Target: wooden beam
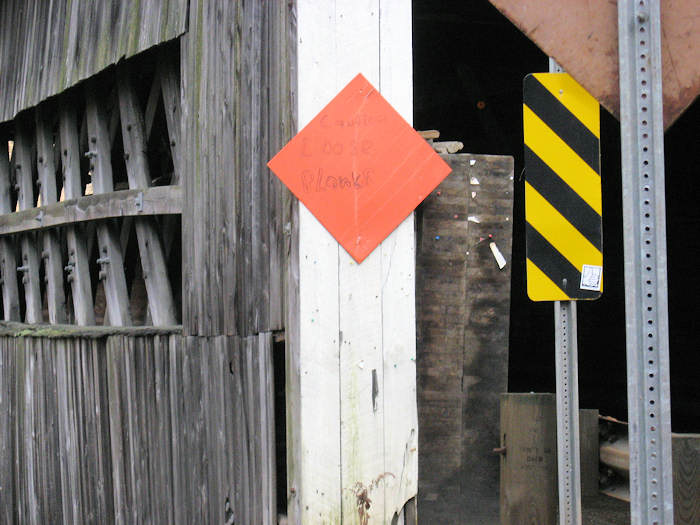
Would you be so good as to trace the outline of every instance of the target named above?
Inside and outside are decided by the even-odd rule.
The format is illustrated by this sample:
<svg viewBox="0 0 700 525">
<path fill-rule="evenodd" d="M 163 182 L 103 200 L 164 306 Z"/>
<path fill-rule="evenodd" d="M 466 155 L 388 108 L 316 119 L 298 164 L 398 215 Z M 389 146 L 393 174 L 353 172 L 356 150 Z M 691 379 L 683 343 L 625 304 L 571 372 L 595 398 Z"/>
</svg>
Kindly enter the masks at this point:
<svg viewBox="0 0 700 525">
<path fill-rule="evenodd" d="M 289 384 L 290 439 L 289 518 L 293 524 L 312 522 L 347 523 L 390 523 L 417 491 L 417 420 L 415 363 L 415 258 L 413 217 L 412 213 L 362 264 L 357 265 L 302 204 L 298 214 L 298 260 L 290 262 L 292 269 L 298 263 L 298 326 L 290 329 Z M 299 125 L 300 129 L 360 71 L 410 123 L 412 111 L 411 43 L 411 11 L 409 2 L 362 1 L 362 5 L 346 0 L 320 4 L 311 0 L 297 1 Z"/>
<path fill-rule="evenodd" d="M 19 295 L 17 278 L 15 246 L 10 238 L 0 238 L 0 285 L 2 290 L 3 312 L 3 320 L 8 321 L 20 321 Z M 0 140 L 0 213 L 9 214 L 13 212 L 11 188 L 9 155 L 7 138 L 3 136 Z"/>
<path fill-rule="evenodd" d="M 99 275 L 102 279 L 106 298 L 106 314 L 111 325 L 124 326 L 132 324 L 129 306 L 129 298 L 124 269 L 123 253 L 116 225 L 106 221 L 102 221 L 96 225 L 99 248 L 99 256 L 97 261 L 100 266 Z M 111 142 L 109 136 L 108 122 L 103 102 L 93 84 L 86 87 L 86 107 L 89 147 L 90 168 L 92 172 L 93 193 L 98 195 L 113 192 L 113 177 L 111 161 Z"/>
<path fill-rule="evenodd" d="M 158 235 L 157 226 L 152 218 L 141 217 L 136 219 L 135 223 L 144 278 L 148 295 L 149 309 L 154 325 L 174 325 L 177 317 L 161 241 Z M 117 70 L 118 93 L 124 151 L 130 189 L 143 189 L 151 186 L 151 180 L 146 153 L 147 147 L 144 121 L 128 67 L 122 64 Z"/>
<path fill-rule="evenodd" d="M 163 105 L 166 118 L 168 140 L 173 166 L 173 171 L 170 184 L 175 185 L 180 184 L 180 174 L 182 170 L 180 162 L 180 153 L 181 117 L 180 108 L 181 102 L 179 72 L 180 65 L 176 55 L 172 51 L 168 52 L 165 47 L 160 49 L 159 54 L 157 77 L 162 94 Z M 166 258 L 170 256 L 173 246 L 175 237 L 181 233 L 176 218 L 167 217 L 163 223 L 163 240 Z"/>
<path fill-rule="evenodd" d="M 0 215 L 0 236 L 76 224 L 82 222 L 124 217 L 125 218 L 143 216 L 180 214 L 182 210 L 182 188 L 178 186 L 162 186 L 138 190 L 124 190 L 102 194 L 95 194 L 18 212 Z"/>
<path fill-rule="evenodd" d="M 158 78 L 159 76 L 163 103 L 166 119 L 169 142 L 172 158 L 174 171 L 172 176 L 171 185 L 179 184 L 181 171 L 179 152 L 181 148 L 180 140 L 181 132 L 181 104 L 179 70 L 180 65 L 174 54 L 163 48 L 159 51 L 158 70 Z"/>
<path fill-rule="evenodd" d="M 79 326 L 95 325 L 94 308 L 86 239 L 83 231 L 76 224 L 66 227 L 66 236 L 68 248 L 68 262 L 66 268 L 72 291 L 75 321 Z M 82 189 L 80 167 L 80 158 L 79 135 L 77 118 L 74 102 L 64 97 L 59 112 L 60 141 L 62 153 L 63 188 L 65 199 L 76 199 L 82 197 Z"/>
<path fill-rule="evenodd" d="M 15 165 L 17 186 L 19 191 L 18 196 L 19 210 L 25 210 L 35 206 L 34 189 L 35 178 L 34 173 L 34 165 L 32 157 L 32 137 L 29 127 L 29 123 L 22 119 L 16 119 L 15 155 L 17 155 Z M 39 277 L 39 258 L 34 239 L 26 235 L 22 235 L 21 240 L 22 263 L 17 270 L 22 272 L 22 281 L 24 285 L 25 299 L 25 320 L 29 323 L 39 323 L 43 321 L 41 295 Z"/>
<path fill-rule="evenodd" d="M 57 231 L 45 231 L 42 236 L 43 244 L 42 258 L 44 262 L 44 272 L 46 284 L 46 292 L 49 320 L 50 324 L 63 323 L 67 321 L 65 298 L 62 252 Z M 56 166 L 54 160 L 54 138 L 51 122 L 41 106 L 36 109 L 37 164 L 40 188 L 41 205 L 49 205 L 57 202 L 58 198 L 56 183 Z"/>
</svg>

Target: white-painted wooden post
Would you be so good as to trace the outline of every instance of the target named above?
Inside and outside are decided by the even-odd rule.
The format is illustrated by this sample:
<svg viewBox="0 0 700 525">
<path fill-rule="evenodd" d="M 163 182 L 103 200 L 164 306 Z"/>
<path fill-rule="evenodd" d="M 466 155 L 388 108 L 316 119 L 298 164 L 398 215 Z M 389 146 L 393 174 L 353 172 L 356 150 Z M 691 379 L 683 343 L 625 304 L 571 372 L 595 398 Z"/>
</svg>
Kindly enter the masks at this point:
<svg viewBox="0 0 700 525">
<path fill-rule="evenodd" d="M 365 524 L 388 523 L 417 491 L 417 452 L 418 440 L 415 362 L 415 256 L 413 215 L 409 217 L 359 266 L 300 203 L 298 215 L 298 258 L 291 262 L 294 274 L 298 266 L 298 289 L 291 294 L 288 361 L 289 509 L 291 523 Z M 299 130 L 305 125 L 358 73 L 362 73 L 408 121 L 412 121 L 412 45 L 410 0 L 297 0 L 298 81 L 297 85 Z"/>
</svg>

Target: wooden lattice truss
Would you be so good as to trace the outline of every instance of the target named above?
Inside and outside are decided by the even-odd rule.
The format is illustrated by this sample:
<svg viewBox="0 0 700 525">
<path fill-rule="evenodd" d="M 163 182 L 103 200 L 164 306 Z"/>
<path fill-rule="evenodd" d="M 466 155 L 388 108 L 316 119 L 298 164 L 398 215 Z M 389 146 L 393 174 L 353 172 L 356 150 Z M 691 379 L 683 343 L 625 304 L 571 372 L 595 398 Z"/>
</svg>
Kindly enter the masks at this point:
<svg viewBox="0 0 700 525">
<path fill-rule="evenodd" d="M 80 85 L 17 116 L 16 120 L 0 127 L 0 267 L 3 319 L 10 321 L 72 323 L 83 326 L 103 323 L 115 326 L 127 326 L 135 324 L 176 325 L 179 321 L 179 254 L 172 250 L 179 246 L 179 218 L 182 208 L 178 151 L 180 144 L 180 100 L 179 57 L 167 46 L 139 59 L 121 63 Z"/>
</svg>

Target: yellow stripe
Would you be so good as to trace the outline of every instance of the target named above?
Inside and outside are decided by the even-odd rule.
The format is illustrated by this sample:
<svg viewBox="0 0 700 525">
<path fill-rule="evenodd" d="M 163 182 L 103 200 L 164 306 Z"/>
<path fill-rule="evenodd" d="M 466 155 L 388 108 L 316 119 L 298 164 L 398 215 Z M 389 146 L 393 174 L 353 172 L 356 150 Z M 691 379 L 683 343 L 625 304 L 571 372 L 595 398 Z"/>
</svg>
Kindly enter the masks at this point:
<svg viewBox="0 0 700 525">
<path fill-rule="evenodd" d="M 583 264 L 602 266 L 602 253 L 593 245 L 577 230 L 548 202 L 529 184 L 529 183 L 525 182 L 525 191 L 526 220 L 536 230 L 581 273 Z"/>
<path fill-rule="evenodd" d="M 593 133 L 596 137 L 600 138 L 600 112 L 599 105 L 596 99 L 592 96 L 568 74 L 539 73 L 534 75 L 537 80 Z"/>
<path fill-rule="evenodd" d="M 571 187 L 575 192 L 599 214 L 602 216 L 601 180 L 599 175 L 584 161 L 529 108 L 523 104 L 524 132 L 524 139 L 527 146 Z"/>
<path fill-rule="evenodd" d="M 568 296 L 545 275 L 530 259 L 526 259 L 527 285 L 527 293 L 529 298 L 534 301 L 562 301 L 569 300 Z"/>
</svg>

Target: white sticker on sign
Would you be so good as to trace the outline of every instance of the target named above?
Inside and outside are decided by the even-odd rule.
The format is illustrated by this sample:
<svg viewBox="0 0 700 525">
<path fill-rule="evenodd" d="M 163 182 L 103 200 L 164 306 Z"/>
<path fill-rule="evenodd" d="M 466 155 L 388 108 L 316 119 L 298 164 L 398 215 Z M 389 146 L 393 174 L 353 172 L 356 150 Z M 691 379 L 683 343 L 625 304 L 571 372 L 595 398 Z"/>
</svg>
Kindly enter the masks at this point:
<svg viewBox="0 0 700 525">
<path fill-rule="evenodd" d="M 582 268 L 580 285 L 580 289 L 596 291 L 601 291 L 602 273 L 602 266 L 586 265 L 584 264 Z"/>
</svg>

